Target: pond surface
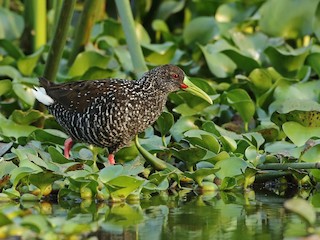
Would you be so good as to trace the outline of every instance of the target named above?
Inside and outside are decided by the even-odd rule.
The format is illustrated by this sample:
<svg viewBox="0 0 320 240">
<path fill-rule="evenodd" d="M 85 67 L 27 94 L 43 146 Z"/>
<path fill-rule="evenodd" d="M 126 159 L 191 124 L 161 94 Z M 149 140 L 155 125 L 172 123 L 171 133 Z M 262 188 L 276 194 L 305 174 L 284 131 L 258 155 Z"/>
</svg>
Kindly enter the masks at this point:
<svg viewBox="0 0 320 240">
<path fill-rule="evenodd" d="M 144 240 L 177 239 L 191 239 L 195 240 L 216 239 L 292 239 L 308 236 L 309 225 L 297 215 L 284 210 L 283 202 L 287 199 L 271 192 L 261 193 L 256 193 L 252 191 L 243 193 L 232 193 L 218 192 L 197 196 L 193 193 L 186 193 L 182 191 L 172 195 L 163 194 L 132 203 L 111 204 L 97 203 L 91 201 L 73 202 L 68 201 L 52 204 L 47 202 L 37 203 L 32 202 L 16 203 L 0 203 L 1 212 L 0 223 L 0 239 L 4 232 L 11 235 L 20 236 L 24 239 L 31 239 L 40 236 L 41 239 L 138 239 Z M 3 216 L 16 213 L 11 225 L 4 224 Z M 320 200 L 317 192 L 308 199 L 312 202 Z M 26 212 L 18 217 L 21 210 Z"/>
</svg>

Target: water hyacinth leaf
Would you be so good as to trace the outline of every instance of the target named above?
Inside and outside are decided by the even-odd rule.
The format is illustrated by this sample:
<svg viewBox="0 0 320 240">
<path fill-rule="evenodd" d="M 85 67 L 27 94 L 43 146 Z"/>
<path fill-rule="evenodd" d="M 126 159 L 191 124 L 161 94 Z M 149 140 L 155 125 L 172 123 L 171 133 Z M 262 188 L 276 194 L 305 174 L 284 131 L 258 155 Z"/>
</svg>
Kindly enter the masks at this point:
<svg viewBox="0 0 320 240">
<path fill-rule="evenodd" d="M 123 171 L 123 166 L 119 165 L 112 165 L 114 166 L 109 166 L 104 168 L 100 171 L 99 172 L 99 176 L 100 180 L 104 183 L 106 183 L 115 178 L 121 175 Z"/>
<path fill-rule="evenodd" d="M 42 47 L 43 48 L 39 48 L 37 51 L 30 55 L 26 56 L 24 56 L 18 59 L 17 64 L 19 71 L 25 76 L 30 76 L 33 72 L 34 68 L 35 68 L 40 57 L 43 52 L 44 48 Z"/>
<path fill-rule="evenodd" d="M 206 168 L 202 168 L 192 172 L 185 172 L 186 177 L 188 177 L 192 179 L 200 186 L 202 186 L 203 179 L 208 176 L 216 173 L 220 169 Z"/>
<path fill-rule="evenodd" d="M 24 55 L 20 48 L 13 44 L 13 42 L 7 39 L 0 39 L 0 47 L 4 49 L 7 53 L 7 54 L 15 59 L 18 59 L 24 56 Z"/>
<path fill-rule="evenodd" d="M 220 136 L 219 139 L 222 144 L 224 150 L 230 152 L 234 152 L 237 148 L 237 144 L 235 140 L 234 139 L 227 136 Z"/>
<path fill-rule="evenodd" d="M 230 190 L 236 187 L 237 183 L 236 178 L 232 177 L 226 177 L 224 178 L 223 178 L 220 186 L 220 190 Z"/>
<path fill-rule="evenodd" d="M 317 1 L 310 0 L 302 1 L 304 2 L 298 1 L 285 0 L 279 1 L 275 0 L 271 0 L 264 3 L 260 11 L 261 17 L 259 23 L 261 30 L 267 34 L 279 37 L 290 38 L 299 38 L 312 33 L 313 31 L 313 25 L 315 13 L 318 3 Z M 287 14 L 283 14 L 285 11 Z"/>
<path fill-rule="evenodd" d="M 165 20 L 166 19 L 173 14 L 178 12 L 182 10 L 183 9 L 185 5 L 185 1 L 173 1 L 169 0 L 161 3 L 156 15 L 156 18 Z"/>
<path fill-rule="evenodd" d="M 295 213 L 299 215 L 304 219 L 311 225 L 312 225 L 315 223 L 316 219 L 316 212 L 312 205 L 307 201 L 303 199 L 299 198 L 288 199 L 284 204 L 284 207 L 288 210 Z"/>
<path fill-rule="evenodd" d="M 197 125 L 195 125 L 195 120 L 196 122 L 197 118 L 193 116 L 182 116 L 184 117 L 180 117 L 175 123 L 170 130 L 170 132 L 173 137 L 176 141 L 179 141 L 184 138 L 184 137 L 183 133 L 191 129 L 198 129 Z"/>
<path fill-rule="evenodd" d="M 318 144 L 310 148 L 301 155 L 301 161 L 308 162 L 317 162 L 319 161 L 320 151 L 320 145 Z M 315 171 L 319 171 L 318 169 Z"/>
<path fill-rule="evenodd" d="M 160 116 L 156 121 L 156 129 L 160 132 L 162 136 L 165 136 L 170 130 L 174 123 L 174 119 L 172 114 L 168 112 L 163 112 Z"/>
<path fill-rule="evenodd" d="M 275 68 L 278 71 L 283 74 L 295 76 L 297 72 L 303 65 L 307 56 L 308 56 L 310 49 L 310 47 L 301 48 L 292 50 L 283 50 L 270 46 L 265 50 L 265 52 L 268 56 L 272 64 Z"/>
<path fill-rule="evenodd" d="M 105 69 L 107 66 L 110 59 L 109 57 L 105 56 L 93 51 L 88 51 L 78 54 L 74 62 L 70 68 L 68 72 L 68 75 L 72 77 L 81 76 L 92 67 L 99 67 Z"/>
<path fill-rule="evenodd" d="M 291 141 L 297 146 L 303 146 L 310 138 L 315 137 L 320 138 L 320 127 L 306 127 L 296 122 L 287 122 L 282 125 L 282 128 L 284 132 Z"/>
<path fill-rule="evenodd" d="M 223 53 L 219 52 L 215 52 L 209 49 L 207 44 L 207 46 L 200 46 L 206 60 L 208 67 L 212 74 L 219 78 L 225 78 L 233 74 L 235 70 L 237 67 L 235 63 L 227 56 Z"/>
<path fill-rule="evenodd" d="M 221 179 L 223 179 L 226 177 L 234 177 L 240 175 L 241 175 L 246 171 L 244 170 L 248 167 L 248 163 L 242 159 L 237 157 L 230 157 L 230 158 L 217 162 L 214 167 L 215 169 L 219 169 L 219 170 L 216 174 L 217 177 Z"/>
<path fill-rule="evenodd" d="M 318 77 L 320 77 L 320 53 L 312 53 L 308 55 L 306 61 L 308 65 L 310 65 L 313 70 L 317 73 Z"/>
<path fill-rule="evenodd" d="M 208 43 L 219 31 L 218 26 L 215 21 L 213 17 L 197 17 L 189 22 L 189 24 L 184 28 L 183 33 L 183 37 L 184 41 L 187 45 L 195 43 L 204 44 Z"/>
<path fill-rule="evenodd" d="M 12 79 L 16 79 L 20 77 L 21 77 L 21 73 L 15 68 L 11 66 L 0 66 L 0 76 L 4 76 L 8 77 Z"/>
<path fill-rule="evenodd" d="M 0 142 L 0 157 L 4 155 L 12 146 L 13 144 L 13 142 L 7 143 Z"/>
<path fill-rule="evenodd" d="M 0 8 L 0 39 L 16 40 L 20 37 L 24 28 L 24 22 L 22 16 L 12 11 L 8 11 L 10 10 L 5 8 Z"/>
<path fill-rule="evenodd" d="M 57 180 L 62 178 L 62 176 L 60 176 L 52 172 L 48 171 L 44 171 L 39 173 L 33 174 L 30 175 L 29 178 L 30 183 L 39 188 L 40 190 L 40 196 L 43 195 L 48 195 L 51 191 L 51 185 Z M 45 192 L 46 191 L 48 192 Z"/>
<path fill-rule="evenodd" d="M 32 88 L 24 84 L 19 83 L 14 81 L 12 85 L 12 88 L 17 97 L 23 102 L 29 106 L 31 106 L 34 104 L 35 98 L 32 92 Z"/>
<path fill-rule="evenodd" d="M 209 133 L 202 130 L 190 130 L 184 133 L 185 137 L 186 135 L 186 140 L 190 141 L 190 143 L 196 146 L 200 146 L 213 152 L 216 153 L 220 152 L 220 149 L 221 147 L 218 141 L 214 135 L 210 134 Z"/>
<path fill-rule="evenodd" d="M 241 89 L 234 89 L 229 91 L 228 91 L 226 95 L 228 103 L 235 109 L 237 110 L 244 121 L 248 123 L 252 118 L 255 112 L 255 106 L 252 100 L 249 95 L 245 90 Z"/>
<path fill-rule="evenodd" d="M 318 111 L 302 111 L 297 110 L 286 113 L 282 113 L 274 112 L 271 117 L 271 120 L 279 126 L 286 122 L 291 121 L 297 122 L 306 127 L 320 127 L 320 112 Z"/>
<path fill-rule="evenodd" d="M 174 156 L 185 162 L 188 167 L 192 167 L 193 166 L 198 162 L 202 160 L 205 156 L 207 152 L 205 149 L 192 147 L 193 148 L 190 148 L 178 150 L 173 149 L 172 153 L 173 153 Z"/>
<path fill-rule="evenodd" d="M 0 80 L 0 96 L 1 96 L 9 92 L 12 88 L 12 84 L 11 80 L 7 79 L 2 79 L 4 80 Z"/>
<path fill-rule="evenodd" d="M 48 148 L 48 152 L 50 155 L 53 162 L 60 164 L 70 163 L 70 160 L 64 157 L 64 155 L 54 147 L 53 146 L 49 146 Z"/>
<path fill-rule="evenodd" d="M 271 112 L 277 111 L 281 114 L 284 114 L 292 112 L 296 110 L 298 111 L 305 112 L 320 112 L 320 104 L 314 100 L 312 99 L 305 98 L 302 95 L 303 99 L 294 99 L 286 98 L 284 99 L 280 98 L 272 104 L 271 104 L 269 108 Z M 294 95 L 300 95 L 300 91 L 292 91 L 291 93 Z"/>
<path fill-rule="evenodd" d="M 63 145 L 66 138 L 68 138 L 68 136 L 64 133 L 58 130 L 54 129 L 38 129 L 34 131 L 29 135 L 30 140 L 31 139 L 33 139 L 42 142 L 57 143 L 55 144 Z"/>
<path fill-rule="evenodd" d="M 43 116 L 43 113 L 39 111 L 34 109 L 31 109 L 27 111 L 18 110 L 14 110 L 10 117 L 11 119 L 12 120 L 18 124 L 23 125 L 28 125 L 36 121 L 41 117 Z"/>
<path fill-rule="evenodd" d="M 139 151 L 138 150 L 134 144 L 131 145 L 126 147 L 125 147 L 121 149 L 115 154 L 115 158 L 119 161 L 126 161 L 124 162 L 130 161 L 134 159 L 139 155 Z"/>
<path fill-rule="evenodd" d="M 273 81 L 271 74 L 266 69 L 256 68 L 249 74 L 248 78 L 252 83 L 254 87 L 258 92 L 262 92 L 266 91 L 270 89 L 272 85 L 272 79 Z"/>
<path fill-rule="evenodd" d="M 185 139 L 195 146 L 199 146 L 206 149 L 211 151 L 215 153 L 219 153 L 221 147 L 217 139 L 214 137 L 210 135 L 202 135 L 199 137 L 186 137 Z"/>
<path fill-rule="evenodd" d="M 173 57 L 176 50 L 176 47 L 173 42 L 165 42 L 167 43 L 159 44 L 144 44 L 142 45 L 144 52 L 145 57 L 146 55 L 146 61 L 151 64 L 154 65 L 158 65 L 167 64 Z"/>
<path fill-rule="evenodd" d="M 13 137 L 17 139 L 20 137 L 24 136 L 25 137 L 30 135 L 33 131 L 37 130 L 37 128 L 33 126 L 26 126 L 20 125 L 11 120 L 7 119 L 1 114 L 0 115 L 0 131 L 3 136 L 9 137 Z"/>
<path fill-rule="evenodd" d="M 118 177 L 111 179 L 107 184 L 112 200 L 117 201 L 126 199 L 129 194 L 130 194 L 139 188 L 145 181 L 146 180 L 139 179 L 135 177 L 127 176 L 118 176 Z"/>
</svg>

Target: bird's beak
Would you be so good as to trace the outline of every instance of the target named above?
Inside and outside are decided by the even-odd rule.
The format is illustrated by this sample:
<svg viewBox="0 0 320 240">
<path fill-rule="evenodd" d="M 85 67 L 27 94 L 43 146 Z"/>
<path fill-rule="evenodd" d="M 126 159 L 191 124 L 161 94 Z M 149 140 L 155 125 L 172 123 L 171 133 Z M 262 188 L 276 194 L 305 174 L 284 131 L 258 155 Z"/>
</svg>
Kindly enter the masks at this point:
<svg viewBox="0 0 320 240">
<path fill-rule="evenodd" d="M 211 98 L 205 92 L 195 85 L 185 76 L 182 85 L 181 83 L 181 88 L 186 91 L 205 100 L 206 101 L 211 104 L 213 103 Z"/>
</svg>

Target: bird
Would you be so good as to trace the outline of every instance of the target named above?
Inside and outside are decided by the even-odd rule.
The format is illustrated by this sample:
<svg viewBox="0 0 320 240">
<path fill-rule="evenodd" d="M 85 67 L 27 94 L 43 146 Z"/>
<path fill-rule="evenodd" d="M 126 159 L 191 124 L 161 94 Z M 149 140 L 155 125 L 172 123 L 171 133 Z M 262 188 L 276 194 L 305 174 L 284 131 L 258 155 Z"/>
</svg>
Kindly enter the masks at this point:
<svg viewBox="0 0 320 240">
<path fill-rule="evenodd" d="M 63 128 L 70 137 L 64 142 L 64 154 L 66 158 L 71 157 L 69 153 L 74 142 L 82 142 L 105 148 L 107 146 L 109 154 L 108 157 L 109 164 L 115 164 L 114 154 L 119 150 L 129 144 L 133 138 L 155 122 L 164 110 L 168 94 L 180 90 L 186 90 L 212 103 L 211 98 L 203 91 L 189 81 L 182 69 L 177 66 L 170 64 L 160 66 L 156 67 L 143 74 L 141 78 L 135 80 L 117 79 L 117 78 L 93 80 L 83 80 L 59 84 L 49 81 L 43 77 L 39 77 L 39 81 L 40 85 L 34 87 L 33 92 L 35 98 L 46 106 L 49 112 Z M 185 82 L 187 79 L 188 85 Z"/>
</svg>

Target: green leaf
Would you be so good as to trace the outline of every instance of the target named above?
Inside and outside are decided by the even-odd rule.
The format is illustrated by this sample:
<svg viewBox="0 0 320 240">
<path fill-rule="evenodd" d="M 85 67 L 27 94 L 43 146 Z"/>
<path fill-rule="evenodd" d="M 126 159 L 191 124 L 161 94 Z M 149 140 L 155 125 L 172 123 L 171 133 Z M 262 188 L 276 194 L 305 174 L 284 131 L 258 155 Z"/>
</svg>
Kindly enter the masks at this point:
<svg viewBox="0 0 320 240">
<path fill-rule="evenodd" d="M 315 223 L 316 219 L 316 212 L 312 205 L 307 201 L 303 199 L 299 198 L 288 199 L 284 204 L 284 207 L 288 210 L 295 213 L 299 215 L 304 219 L 311 225 L 312 225 Z"/>
<path fill-rule="evenodd" d="M 195 124 L 195 122 L 197 118 L 192 116 L 184 116 L 186 117 L 181 117 L 178 119 L 170 130 L 171 135 L 173 136 L 176 141 L 180 141 L 184 137 L 183 133 L 191 129 L 198 129 L 198 128 Z"/>
<path fill-rule="evenodd" d="M 270 35 L 287 38 L 298 38 L 302 37 L 306 35 L 310 35 L 313 31 L 313 25 L 315 13 L 318 5 L 318 1 L 308 0 L 302 1 L 280 0 L 282 1 L 275 0 L 271 0 L 264 3 L 260 10 L 261 17 L 259 23 L 261 30 L 266 33 Z"/>
<path fill-rule="evenodd" d="M 190 178 L 194 180 L 199 186 L 202 186 L 202 182 L 204 178 L 212 174 L 216 174 L 215 173 L 220 170 L 219 169 L 207 168 L 202 168 L 192 172 L 185 172 L 185 175 Z"/>
<path fill-rule="evenodd" d="M 174 123 L 174 119 L 172 114 L 168 112 L 163 112 L 157 120 L 156 123 L 156 129 L 160 132 L 162 136 L 165 136 L 170 130 Z"/>
<path fill-rule="evenodd" d="M 174 150 L 172 151 L 174 156 L 185 162 L 188 167 L 188 168 L 193 166 L 197 163 L 201 161 L 205 156 L 207 152 L 207 151 L 201 148 L 193 147 L 191 148 L 176 150 Z"/>
<path fill-rule="evenodd" d="M 277 70 L 281 73 L 287 75 L 295 77 L 297 73 L 297 72 L 303 65 L 307 56 L 308 56 L 310 49 L 311 45 L 307 46 L 309 47 L 305 47 L 296 49 L 284 49 L 276 48 L 272 46 L 269 46 L 265 51 L 265 52 L 268 56 L 271 62 L 271 63 L 275 68 Z"/>
<path fill-rule="evenodd" d="M 225 78 L 232 75 L 237 67 L 233 60 L 224 54 L 225 53 L 218 52 L 218 50 L 214 49 L 214 45 L 211 44 L 204 47 L 200 46 L 206 60 L 208 67 L 210 70 L 212 74 L 219 78 Z"/>
<path fill-rule="evenodd" d="M 186 45 L 192 44 L 194 43 L 205 44 L 209 42 L 217 33 L 218 31 L 218 27 L 213 17 L 207 17 L 201 16 L 203 17 L 198 17 L 190 21 L 190 23 L 184 28 L 183 33 L 183 38 Z"/>
<path fill-rule="evenodd" d="M 320 53 L 316 52 L 318 53 L 312 53 L 308 55 L 306 61 L 308 65 L 310 65 L 313 70 L 317 73 L 318 77 L 320 77 Z"/>
<path fill-rule="evenodd" d="M 0 76 L 4 76 L 8 77 L 12 79 L 15 79 L 21 77 L 21 73 L 18 70 L 11 66 L 0 66 Z"/>
<path fill-rule="evenodd" d="M 74 62 L 70 68 L 68 72 L 68 75 L 72 77 L 81 76 L 92 67 L 99 67 L 105 69 L 107 68 L 108 63 L 110 59 L 109 57 L 105 56 L 93 51 L 87 51 L 79 54 L 77 56 Z"/>
<path fill-rule="evenodd" d="M 22 84 L 18 82 L 14 81 L 12 84 L 13 86 L 13 90 L 16 95 L 21 101 L 30 106 L 31 106 L 34 104 L 35 98 L 33 93 L 32 92 L 32 88 L 24 84 Z"/>
<path fill-rule="evenodd" d="M 43 46 L 41 49 L 40 47 L 37 51 L 30 55 L 26 56 L 24 56 L 18 59 L 17 64 L 19 71 L 25 76 L 30 76 L 33 72 L 35 68 L 40 57 L 44 50 Z"/>
<path fill-rule="evenodd" d="M 297 146 L 303 146 L 310 138 L 315 137 L 320 138 L 320 127 L 306 127 L 296 122 L 287 122 L 282 125 L 282 127 L 284 132 L 291 141 Z"/>
<path fill-rule="evenodd" d="M 156 18 L 162 19 L 164 20 L 168 18 L 171 15 L 180 11 L 184 8 L 185 4 L 185 1 L 176 1 L 168 0 L 170 1 L 165 1 L 161 3 L 159 8 L 157 12 Z"/>
<path fill-rule="evenodd" d="M 61 164 L 68 163 L 70 163 L 70 160 L 64 157 L 64 155 L 54 147 L 53 146 L 49 146 L 48 148 L 48 152 L 50 155 L 53 162 Z"/>
<path fill-rule="evenodd" d="M 25 136 L 25 137 L 29 135 L 34 131 L 38 129 L 37 128 L 33 126 L 26 126 L 20 125 L 16 123 L 11 120 L 6 119 L 1 113 L 0 115 L 0 131 L 2 135 L 9 137 L 13 137 L 17 139 L 20 137 Z"/>
<path fill-rule="evenodd" d="M 53 143 L 61 145 L 64 145 L 65 139 L 69 137 L 64 133 L 58 130 L 54 129 L 38 129 L 38 128 L 30 134 L 29 139 L 33 139 L 42 142 L 46 142 Z"/>
<path fill-rule="evenodd" d="M 8 55 L 13 57 L 14 59 L 18 59 L 24 56 L 24 55 L 21 49 L 17 47 L 17 46 L 13 44 L 13 42 L 7 39 L 0 39 L 0 47 L 2 47 L 6 51 Z"/>
<path fill-rule="evenodd" d="M 248 163 L 242 159 L 237 157 L 230 157 L 230 158 L 220 161 L 217 162 L 214 167 L 216 169 L 221 169 L 215 175 L 221 179 L 223 179 L 226 177 L 234 177 L 240 175 L 241 175 L 246 171 L 244 170 L 248 167 Z"/>
<path fill-rule="evenodd" d="M 37 110 L 31 109 L 27 111 L 26 112 L 21 110 L 14 110 L 14 111 L 11 115 L 11 119 L 18 124 L 23 125 L 28 125 L 36 121 L 41 117 L 43 116 L 43 113 Z"/>
<path fill-rule="evenodd" d="M 237 183 L 236 178 L 232 177 L 225 177 L 224 179 L 223 177 L 220 187 L 221 190 L 229 190 L 234 189 L 237 185 Z"/>
<path fill-rule="evenodd" d="M 114 165 L 103 168 L 99 173 L 99 176 L 100 180 L 104 183 L 106 183 L 115 178 L 120 176 L 122 174 L 123 170 L 123 166 L 119 165 Z"/>
<path fill-rule="evenodd" d="M 1 96 L 9 92 L 12 88 L 12 84 L 11 80 L 7 79 L 2 79 L 4 80 L 0 80 L 0 96 Z"/>
<path fill-rule="evenodd" d="M 4 8 L 0 8 L 0 39 L 4 39 L 13 40 L 18 39 L 21 35 L 24 28 L 24 24 L 22 16 L 19 15 L 13 11 L 9 11 L 9 10 Z"/>
<path fill-rule="evenodd" d="M 249 95 L 245 90 L 241 89 L 235 89 L 228 91 L 226 95 L 227 96 L 227 100 L 230 105 L 237 110 L 244 121 L 248 123 L 252 118 L 255 112 L 255 106 L 252 100 Z"/>
<path fill-rule="evenodd" d="M 132 193 L 138 189 L 145 181 L 146 180 L 139 179 L 135 177 L 127 176 L 119 176 L 115 178 L 114 178 L 107 183 L 108 189 L 110 190 L 110 194 L 113 201 L 121 201 L 125 199 Z"/>
</svg>

